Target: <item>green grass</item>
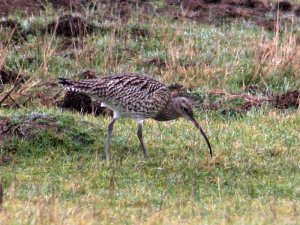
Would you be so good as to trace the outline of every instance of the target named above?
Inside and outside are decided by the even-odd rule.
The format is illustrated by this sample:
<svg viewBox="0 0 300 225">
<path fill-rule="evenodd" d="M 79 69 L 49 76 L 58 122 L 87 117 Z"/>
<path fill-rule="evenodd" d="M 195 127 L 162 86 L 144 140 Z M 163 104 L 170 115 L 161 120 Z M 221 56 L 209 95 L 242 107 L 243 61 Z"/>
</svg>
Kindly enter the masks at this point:
<svg viewBox="0 0 300 225">
<path fill-rule="evenodd" d="M 109 165 L 101 157 L 105 139 L 105 131 L 108 124 L 108 119 L 64 113 L 55 110 L 44 112 L 56 120 L 60 129 L 59 133 L 44 131 L 29 140 L 15 139 L 12 144 L 2 147 L 2 154 L 10 154 L 13 148 L 13 161 L 7 164 L 1 165 L 5 193 L 3 211 L 0 215 L 1 222 L 14 224 L 21 220 L 25 223 L 77 223 L 81 220 L 92 224 L 96 222 L 120 224 L 144 223 L 151 224 L 207 223 L 250 224 L 296 224 L 300 222 L 299 208 L 300 186 L 299 130 L 300 120 L 299 114 L 292 112 L 283 113 L 276 111 L 253 111 L 237 119 L 226 119 L 215 113 L 204 115 L 198 118 L 210 137 L 216 158 L 210 161 L 205 143 L 199 133 L 189 122 L 182 120 L 166 123 L 160 123 L 149 121 L 145 124 L 145 141 L 151 156 L 150 160 L 145 161 L 136 136 L 136 125 L 133 121 L 124 119 L 116 123 L 112 144 L 113 158 Z"/>
</svg>

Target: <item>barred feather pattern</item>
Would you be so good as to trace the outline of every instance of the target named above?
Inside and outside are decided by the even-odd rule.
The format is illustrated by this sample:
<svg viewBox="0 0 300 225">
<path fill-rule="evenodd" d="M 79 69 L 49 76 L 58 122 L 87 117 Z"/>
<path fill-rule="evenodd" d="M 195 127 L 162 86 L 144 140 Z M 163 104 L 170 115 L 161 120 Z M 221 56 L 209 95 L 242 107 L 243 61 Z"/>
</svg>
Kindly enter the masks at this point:
<svg viewBox="0 0 300 225">
<path fill-rule="evenodd" d="M 66 91 L 70 91 L 84 93 L 95 99 L 100 101 L 113 110 L 125 116 L 137 119 L 155 118 L 166 106 L 171 99 L 171 92 L 167 86 L 145 75 L 142 76 L 138 74 L 132 73 L 130 74 L 118 74 L 111 76 L 98 79 L 90 79 L 79 81 L 74 81 L 65 79 L 61 79 L 60 83 L 65 86 Z"/>
</svg>

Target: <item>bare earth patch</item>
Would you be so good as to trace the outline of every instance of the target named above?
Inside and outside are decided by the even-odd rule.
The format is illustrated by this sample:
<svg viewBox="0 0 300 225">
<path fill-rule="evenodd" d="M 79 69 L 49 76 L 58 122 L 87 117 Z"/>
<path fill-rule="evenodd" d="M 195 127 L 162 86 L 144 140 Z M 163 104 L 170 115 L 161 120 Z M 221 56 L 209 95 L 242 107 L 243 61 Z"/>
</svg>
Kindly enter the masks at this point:
<svg viewBox="0 0 300 225">
<path fill-rule="evenodd" d="M 14 71 L 9 70 L 6 68 L 2 67 L 1 69 L 0 67 L 0 84 L 13 84 L 19 81 L 22 81 L 23 84 L 25 82 L 24 77 L 25 76 Z"/>
<path fill-rule="evenodd" d="M 280 93 L 268 92 L 262 89 L 252 90 L 246 90 L 246 92 L 240 93 L 229 93 L 222 90 L 217 89 L 208 91 L 208 93 L 203 94 L 195 93 L 191 93 L 186 89 L 182 88 L 182 86 L 180 86 L 174 91 L 175 95 L 186 97 L 190 99 L 193 103 L 194 107 L 201 111 L 204 110 L 217 111 L 221 110 L 225 111 L 238 112 L 246 112 L 253 108 L 259 108 L 263 106 L 273 107 L 278 109 L 299 108 L 300 100 L 300 91 L 296 90 L 288 91 L 284 93 Z"/>
<path fill-rule="evenodd" d="M 28 116 L 14 120 L 12 118 L 8 117 L 0 117 L 0 144 L 3 144 L 5 140 L 6 142 L 10 140 L 14 137 L 18 137 L 22 138 L 31 139 L 33 138 L 39 133 L 46 130 L 50 130 L 50 129 L 58 133 L 59 129 L 59 128 L 54 119 L 42 114 L 38 113 L 33 113 Z"/>
<path fill-rule="evenodd" d="M 243 19 L 251 21 L 256 24 L 272 31 L 276 29 L 276 24 L 278 27 L 277 15 L 280 16 L 279 24 L 283 25 L 292 22 L 291 16 L 283 16 L 288 13 L 300 17 L 300 5 L 292 3 L 286 0 L 279 1 L 278 3 L 271 3 L 267 1 L 259 0 L 189 0 L 182 1 L 174 0 L 166 0 L 162 6 L 156 8 L 152 1 L 125 0 L 121 1 L 111 0 L 100 0 L 96 1 L 88 0 L 66 0 L 58 1 L 54 0 L 46 1 L 26 0 L 28 1 L 13 0 L 8 3 L 5 1 L 0 1 L 0 15 L 5 16 L 17 12 L 21 12 L 26 15 L 37 13 L 44 10 L 46 2 L 56 9 L 61 9 L 65 11 L 82 12 L 87 8 L 93 8 L 99 11 L 102 11 L 105 19 L 115 20 L 116 19 L 128 20 L 133 13 L 139 12 L 139 17 L 143 19 L 156 14 L 172 16 L 175 19 L 191 19 L 201 23 L 209 23 L 216 24 L 231 21 L 237 19 Z M 72 19 L 70 27 L 76 27 L 76 33 L 87 33 L 87 28 L 82 21 Z M 66 25 L 59 25 L 58 29 L 60 29 Z"/>
</svg>

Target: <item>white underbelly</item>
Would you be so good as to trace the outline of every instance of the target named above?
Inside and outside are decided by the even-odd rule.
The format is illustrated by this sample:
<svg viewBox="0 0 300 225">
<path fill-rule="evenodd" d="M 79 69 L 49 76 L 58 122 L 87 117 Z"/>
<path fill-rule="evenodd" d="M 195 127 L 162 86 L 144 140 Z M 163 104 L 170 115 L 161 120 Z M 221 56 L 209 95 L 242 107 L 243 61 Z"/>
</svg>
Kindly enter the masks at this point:
<svg viewBox="0 0 300 225">
<path fill-rule="evenodd" d="M 149 118 L 150 117 L 141 112 L 129 111 L 125 109 L 119 107 L 111 103 L 107 102 L 101 102 L 101 107 L 106 107 L 110 109 L 114 112 L 114 118 L 118 118 L 123 117 L 131 118 L 136 120 L 139 121 Z"/>
</svg>

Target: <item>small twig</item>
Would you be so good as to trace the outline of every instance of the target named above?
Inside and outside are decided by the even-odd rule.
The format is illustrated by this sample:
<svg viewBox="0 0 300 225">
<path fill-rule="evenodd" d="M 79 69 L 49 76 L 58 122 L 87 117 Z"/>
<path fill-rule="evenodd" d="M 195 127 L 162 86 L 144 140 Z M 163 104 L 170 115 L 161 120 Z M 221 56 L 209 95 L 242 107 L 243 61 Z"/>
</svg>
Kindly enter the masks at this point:
<svg viewBox="0 0 300 225">
<path fill-rule="evenodd" d="M 8 91 L 0 101 L 0 108 L 2 104 L 5 100 L 6 100 L 6 97 L 7 99 L 10 95 L 17 87 L 22 81 L 23 80 L 20 80 Z"/>
<path fill-rule="evenodd" d="M 15 105 L 20 108 L 25 108 L 18 103 L 9 95 L 8 97 L 12 100 Z"/>
<path fill-rule="evenodd" d="M 35 78 L 29 78 L 31 79 L 27 80 L 26 85 L 23 85 L 18 92 L 19 93 L 27 92 L 29 90 L 33 87 L 37 85 L 40 81 L 36 81 L 32 80 Z"/>
<path fill-rule="evenodd" d="M 52 98 L 55 100 L 58 98 L 63 90 L 59 90 Z"/>
<path fill-rule="evenodd" d="M 244 99 L 244 100 L 249 102 L 260 101 L 270 101 L 270 98 L 264 97 L 258 97 L 248 94 L 231 94 L 226 92 L 222 90 L 216 89 L 215 89 L 208 92 L 209 94 L 225 96 L 230 100 L 232 100 L 240 98 Z"/>
</svg>

